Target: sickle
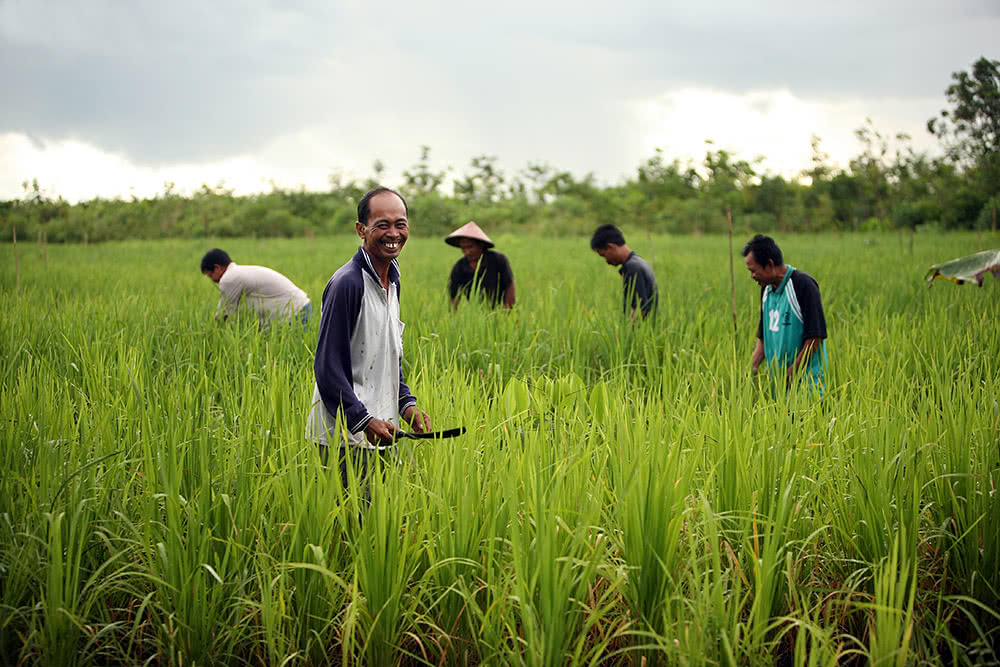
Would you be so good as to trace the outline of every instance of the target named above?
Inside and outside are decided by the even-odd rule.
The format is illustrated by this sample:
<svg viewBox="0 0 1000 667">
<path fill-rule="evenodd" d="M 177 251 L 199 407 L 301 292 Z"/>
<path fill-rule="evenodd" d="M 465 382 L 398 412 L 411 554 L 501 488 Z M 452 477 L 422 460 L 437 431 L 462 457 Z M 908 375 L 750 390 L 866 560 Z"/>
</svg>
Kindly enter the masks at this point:
<svg viewBox="0 0 1000 667">
<path fill-rule="evenodd" d="M 455 437 L 465 433 L 466 429 L 464 426 L 433 432 L 419 433 L 407 432 L 400 430 L 395 431 L 395 437 L 399 439 L 438 439 Z"/>
</svg>

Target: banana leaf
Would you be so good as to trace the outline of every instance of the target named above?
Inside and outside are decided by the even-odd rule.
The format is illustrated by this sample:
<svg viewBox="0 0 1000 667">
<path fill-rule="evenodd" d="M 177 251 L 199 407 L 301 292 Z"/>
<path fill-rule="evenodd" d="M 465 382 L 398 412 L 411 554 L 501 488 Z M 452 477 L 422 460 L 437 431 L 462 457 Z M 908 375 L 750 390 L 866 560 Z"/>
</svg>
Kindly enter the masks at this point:
<svg viewBox="0 0 1000 667">
<path fill-rule="evenodd" d="M 967 282 L 974 282 L 981 287 L 986 273 L 991 272 L 996 278 L 1000 279 L 1000 249 L 985 251 L 931 266 L 925 276 L 928 282 L 928 287 L 932 286 L 934 279 L 939 278 L 949 280 L 961 285 Z"/>
</svg>

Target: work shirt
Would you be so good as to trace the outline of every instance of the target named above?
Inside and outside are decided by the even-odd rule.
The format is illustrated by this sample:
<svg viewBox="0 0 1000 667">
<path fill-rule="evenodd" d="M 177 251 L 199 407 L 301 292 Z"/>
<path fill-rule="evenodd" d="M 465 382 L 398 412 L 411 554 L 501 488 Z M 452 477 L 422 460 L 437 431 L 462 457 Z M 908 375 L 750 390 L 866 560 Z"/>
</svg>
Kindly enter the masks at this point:
<svg viewBox="0 0 1000 667">
<path fill-rule="evenodd" d="M 449 280 L 449 289 L 450 297 L 454 300 L 461 292 L 468 297 L 473 289 L 479 289 L 487 301 L 494 305 L 502 304 L 505 291 L 514 280 L 512 272 L 508 259 L 501 253 L 491 250 L 485 250 L 479 259 L 474 270 L 468 260 L 464 257 L 455 264 L 451 272 Z"/>
<path fill-rule="evenodd" d="M 337 418 L 346 428 L 348 445 L 375 449 L 385 447 L 368 443 L 363 430 L 374 417 L 398 425 L 398 415 L 416 402 L 404 380 L 401 366 L 404 323 L 400 320 L 399 299 L 400 287 L 398 263 L 393 259 L 389 269 L 389 289 L 384 289 L 367 253 L 360 247 L 354 257 L 335 272 L 324 290 L 319 333 L 314 364 L 315 380 L 312 405 L 307 424 L 307 436 L 323 445 L 329 445 L 330 433 L 338 442 Z"/>
<path fill-rule="evenodd" d="M 231 262 L 217 284 L 221 293 L 216 316 L 229 316 L 235 313 L 242 297 L 246 305 L 257 314 L 261 324 L 266 326 L 272 319 L 290 319 L 310 302 L 308 295 L 282 274 L 267 267 L 248 265 L 244 266 Z"/>
<path fill-rule="evenodd" d="M 633 251 L 618 270 L 623 279 L 623 310 L 626 315 L 639 308 L 645 318 L 652 310 L 654 317 L 658 306 L 658 290 L 654 273 L 650 265 L 642 258 Z"/>
<path fill-rule="evenodd" d="M 762 290 L 761 318 L 758 327 L 758 338 L 763 340 L 765 359 L 769 365 L 773 363 L 783 372 L 793 365 L 805 339 L 812 338 L 826 339 L 827 333 L 818 284 L 811 276 L 788 265 L 785 275 L 777 288 L 767 285 Z M 813 354 L 805 371 L 816 384 L 823 385 L 826 362 L 826 348 L 824 339 Z"/>
</svg>

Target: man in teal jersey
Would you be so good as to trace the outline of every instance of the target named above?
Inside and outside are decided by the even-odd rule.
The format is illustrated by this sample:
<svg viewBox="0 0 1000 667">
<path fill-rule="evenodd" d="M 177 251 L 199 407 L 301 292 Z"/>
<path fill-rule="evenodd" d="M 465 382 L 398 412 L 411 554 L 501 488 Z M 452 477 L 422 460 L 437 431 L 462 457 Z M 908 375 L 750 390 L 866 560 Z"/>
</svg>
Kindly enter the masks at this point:
<svg viewBox="0 0 1000 667">
<path fill-rule="evenodd" d="M 818 286 L 815 280 L 806 273 L 784 263 L 781 251 L 772 238 L 758 234 L 747 243 L 742 252 L 746 266 L 752 277 L 762 288 L 762 304 L 756 344 L 752 357 L 752 372 L 755 376 L 759 366 L 765 359 L 774 371 L 784 371 L 788 387 L 797 376 L 805 377 L 822 392 L 826 362 L 825 339 L 827 335 L 825 320 Z"/>
</svg>

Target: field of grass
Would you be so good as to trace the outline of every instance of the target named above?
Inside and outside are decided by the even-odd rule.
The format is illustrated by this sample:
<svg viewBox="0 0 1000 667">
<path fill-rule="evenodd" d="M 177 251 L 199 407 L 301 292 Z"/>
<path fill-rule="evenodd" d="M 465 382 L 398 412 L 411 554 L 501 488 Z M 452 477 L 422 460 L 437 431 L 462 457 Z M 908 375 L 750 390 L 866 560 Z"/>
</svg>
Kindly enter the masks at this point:
<svg viewBox="0 0 1000 667">
<path fill-rule="evenodd" d="M 437 239 L 421 238 L 418 223 L 401 259 L 406 378 L 435 427 L 467 426 L 468 434 L 450 441 L 401 445 L 399 461 L 374 478 L 371 507 L 360 511 L 356 488 L 344 495 L 303 434 L 313 383 L 312 363 L 322 290 L 331 273 L 353 254 L 357 239 L 227 241 L 223 246 L 239 263 L 271 265 L 308 291 L 318 312 L 305 332 L 293 325 L 260 332 L 251 318 L 219 326 L 212 319 L 218 291 L 197 269 L 207 243 L 176 241 L 74 246 L 19 245 L 20 290 L 16 290 L 12 246 L 4 245 L 0 284 L 0 664 L 521 665 L 965 665 L 995 661 L 1000 633 L 1000 287 L 990 276 L 983 287 L 923 283 L 926 266 L 978 250 L 976 235 L 917 235 L 913 250 L 896 235 L 779 236 L 787 261 L 817 278 L 825 301 L 830 369 L 823 401 L 772 394 L 748 374 L 760 294 L 736 255 L 738 335 L 732 329 L 727 238 L 627 236 L 631 246 L 653 264 L 660 286 L 659 319 L 636 328 L 622 320 L 618 273 L 588 249 L 587 239 L 495 238 L 514 266 L 519 306 L 507 314 L 469 304 L 449 313 L 444 283 L 458 252 Z"/>
</svg>

